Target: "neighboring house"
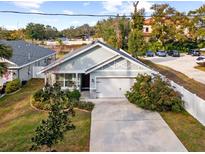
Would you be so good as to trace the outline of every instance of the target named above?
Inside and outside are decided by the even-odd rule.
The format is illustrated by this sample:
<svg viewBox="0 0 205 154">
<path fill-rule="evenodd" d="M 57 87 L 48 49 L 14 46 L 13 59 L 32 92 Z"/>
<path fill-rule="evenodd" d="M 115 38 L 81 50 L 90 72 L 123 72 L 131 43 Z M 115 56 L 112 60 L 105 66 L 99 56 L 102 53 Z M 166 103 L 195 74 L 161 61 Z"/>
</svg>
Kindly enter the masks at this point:
<svg viewBox="0 0 205 154">
<path fill-rule="evenodd" d="M 122 50 L 118 50 L 111 47 L 99 41 L 96 41 L 92 43 L 71 53 L 68 54 L 62 59 L 57 60 L 57 61 L 41 70 L 39 73 L 45 73 L 45 82 L 49 84 L 59 83 L 63 89 L 73 89 L 75 88 L 81 91 L 88 91 L 91 98 L 121 97 L 124 97 L 124 95 L 131 87 L 134 84 L 135 78 L 138 74 L 149 74 L 156 73 L 141 62 Z"/>
<path fill-rule="evenodd" d="M 90 38 L 85 37 L 85 39 L 79 38 L 63 39 L 64 38 L 59 39 L 61 38 L 58 39 L 62 40 L 62 44 L 65 45 L 73 46 L 86 45 L 91 43 L 96 40 L 100 40 L 103 41 L 103 39 L 101 38 L 96 38 L 88 37 Z M 47 40 L 49 41 L 44 41 L 45 45 L 50 46 L 54 46 L 59 45 L 58 41 L 52 40 Z M 83 37 L 82 35 L 81 37 Z"/>
<path fill-rule="evenodd" d="M 143 31 L 145 41 L 147 41 L 148 42 L 151 36 L 152 30 L 152 25 L 153 21 L 152 18 L 148 18 L 144 20 Z"/>
<path fill-rule="evenodd" d="M 12 41 L 0 40 L 0 44 L 3 44 L 11 47 L 13 51 L 13 54 L 11 58 L 7 60 L 5 59 L 1 60 L 1 62 L 3 61 L 7 64 L 8 70 L 3 76 L 0 80 L 0 86 L 1 86 L 8 81 L 18 78 L 22 81 L 26 81 L 32 78 L 36 78 L 41 77 L 39 78 L 45 77 L 41 74 L 40 76 L 36 74 L 43 68 L 51 63 L 55 61 L 55 52 L 49 49 L 43 48 L 37 45 L 32 44 L 22 41 Z"/>
</svg>

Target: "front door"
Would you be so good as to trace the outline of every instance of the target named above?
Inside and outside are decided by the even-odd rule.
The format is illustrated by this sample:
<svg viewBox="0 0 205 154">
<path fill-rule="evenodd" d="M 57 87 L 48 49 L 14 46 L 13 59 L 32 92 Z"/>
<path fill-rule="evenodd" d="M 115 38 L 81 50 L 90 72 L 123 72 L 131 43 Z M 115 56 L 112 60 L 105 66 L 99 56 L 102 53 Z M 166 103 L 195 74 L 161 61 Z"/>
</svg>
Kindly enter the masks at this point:
<svg viewBox="0 0 205 154">
<path fill-rule="evenodd" d="M 81 79 L 81 90 L 84 91 L 91 89 L 90 88 L 90 74 L 82 74 Z"/>
</svg>

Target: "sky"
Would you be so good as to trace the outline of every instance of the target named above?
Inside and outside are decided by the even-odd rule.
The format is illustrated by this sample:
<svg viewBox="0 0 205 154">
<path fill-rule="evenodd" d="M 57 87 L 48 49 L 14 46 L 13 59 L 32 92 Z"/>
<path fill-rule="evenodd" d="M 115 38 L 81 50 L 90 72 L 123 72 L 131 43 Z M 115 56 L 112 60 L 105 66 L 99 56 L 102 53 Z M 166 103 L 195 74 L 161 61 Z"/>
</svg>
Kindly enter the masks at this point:
<svg viewBox="0 0 205 154">
<path fill-rule="evenodd" d="M 24 11 L 29 12 L 57 13 L 78 14 L 119 14 L 125 14 L 129 15 L 133 10 L 132 1 L 110 0 L 112 1 L 0 1 L 0 10 Z M 76 17 L 54 16 L 27 15 L 8 14 L 4 14 L 0 13 L 0 26 L 11 30 L 20 28 L 24 28 L 27 24 L 31 22 L 35 23 L 39 23 L 53 26 L 60 30 L 67 28 L 71 26 L 79 26 L 87 23 L 92 26 L 96 24 L 96 22 L 103 19 L 102 17 Z M 205 1 L 139 1 L 139 8 L 145 8 L 146 15 L 150 15 L 153 11 L 149 8 L 155 3 L 166 3 L 180 11 L 185 12 L 196 9 L 205 4 Z"/>
</svg>

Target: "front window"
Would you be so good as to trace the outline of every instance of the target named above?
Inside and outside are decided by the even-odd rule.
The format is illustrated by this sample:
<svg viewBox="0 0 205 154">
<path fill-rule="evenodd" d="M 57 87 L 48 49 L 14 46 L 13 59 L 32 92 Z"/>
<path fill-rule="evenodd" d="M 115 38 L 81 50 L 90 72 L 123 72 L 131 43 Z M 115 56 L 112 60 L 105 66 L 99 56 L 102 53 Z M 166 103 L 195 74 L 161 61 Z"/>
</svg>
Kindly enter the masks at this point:
<svg viewBox="0 0 205 154">
<path fill-rule="evenodd" d="M 56 74 L 56 83 L 57 83 L 62 87 L 66 87 L 73 88 L 75 86 L 76 74 Z"/>
<path fill-rule="evenodd" d="M 149 32 L 149 28 L 147 26 L 145 29 L 145 32 Z"/>
<path fill-rule="evenodd" d="M 64 74 L 56 74 L 56 83 L 60 85 L 62 87 L 64 87 Z"/>
<path fill-rule="evenodd" d="M 65 87 L 73 87 L 75 84 L 75 74 L 65 74 Z"/>
</svg>

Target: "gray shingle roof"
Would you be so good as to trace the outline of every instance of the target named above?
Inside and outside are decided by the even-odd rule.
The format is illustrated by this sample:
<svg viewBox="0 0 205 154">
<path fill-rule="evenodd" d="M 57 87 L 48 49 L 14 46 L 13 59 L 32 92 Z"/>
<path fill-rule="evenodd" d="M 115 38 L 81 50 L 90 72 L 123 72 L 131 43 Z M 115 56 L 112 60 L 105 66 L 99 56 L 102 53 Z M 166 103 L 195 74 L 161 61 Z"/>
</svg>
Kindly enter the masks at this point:
<svg viewBox="0 0 205 154">
<path fill-rule="evenodd" d="M 13 49 L 13 54 L 11 58 L 9 60 L 14 63 L 18 65 L 19 66 L 21 66 L 39 59 L 41 58 L 55 53 L 55 52 L 49 49 L 41 47 L 40 46 L 25 42 L 26 41 L 17 40 L 19 41 L 12 41 L 0 40 L 0 44 L 3 44 L 9 46 Z"/>
</svg>

